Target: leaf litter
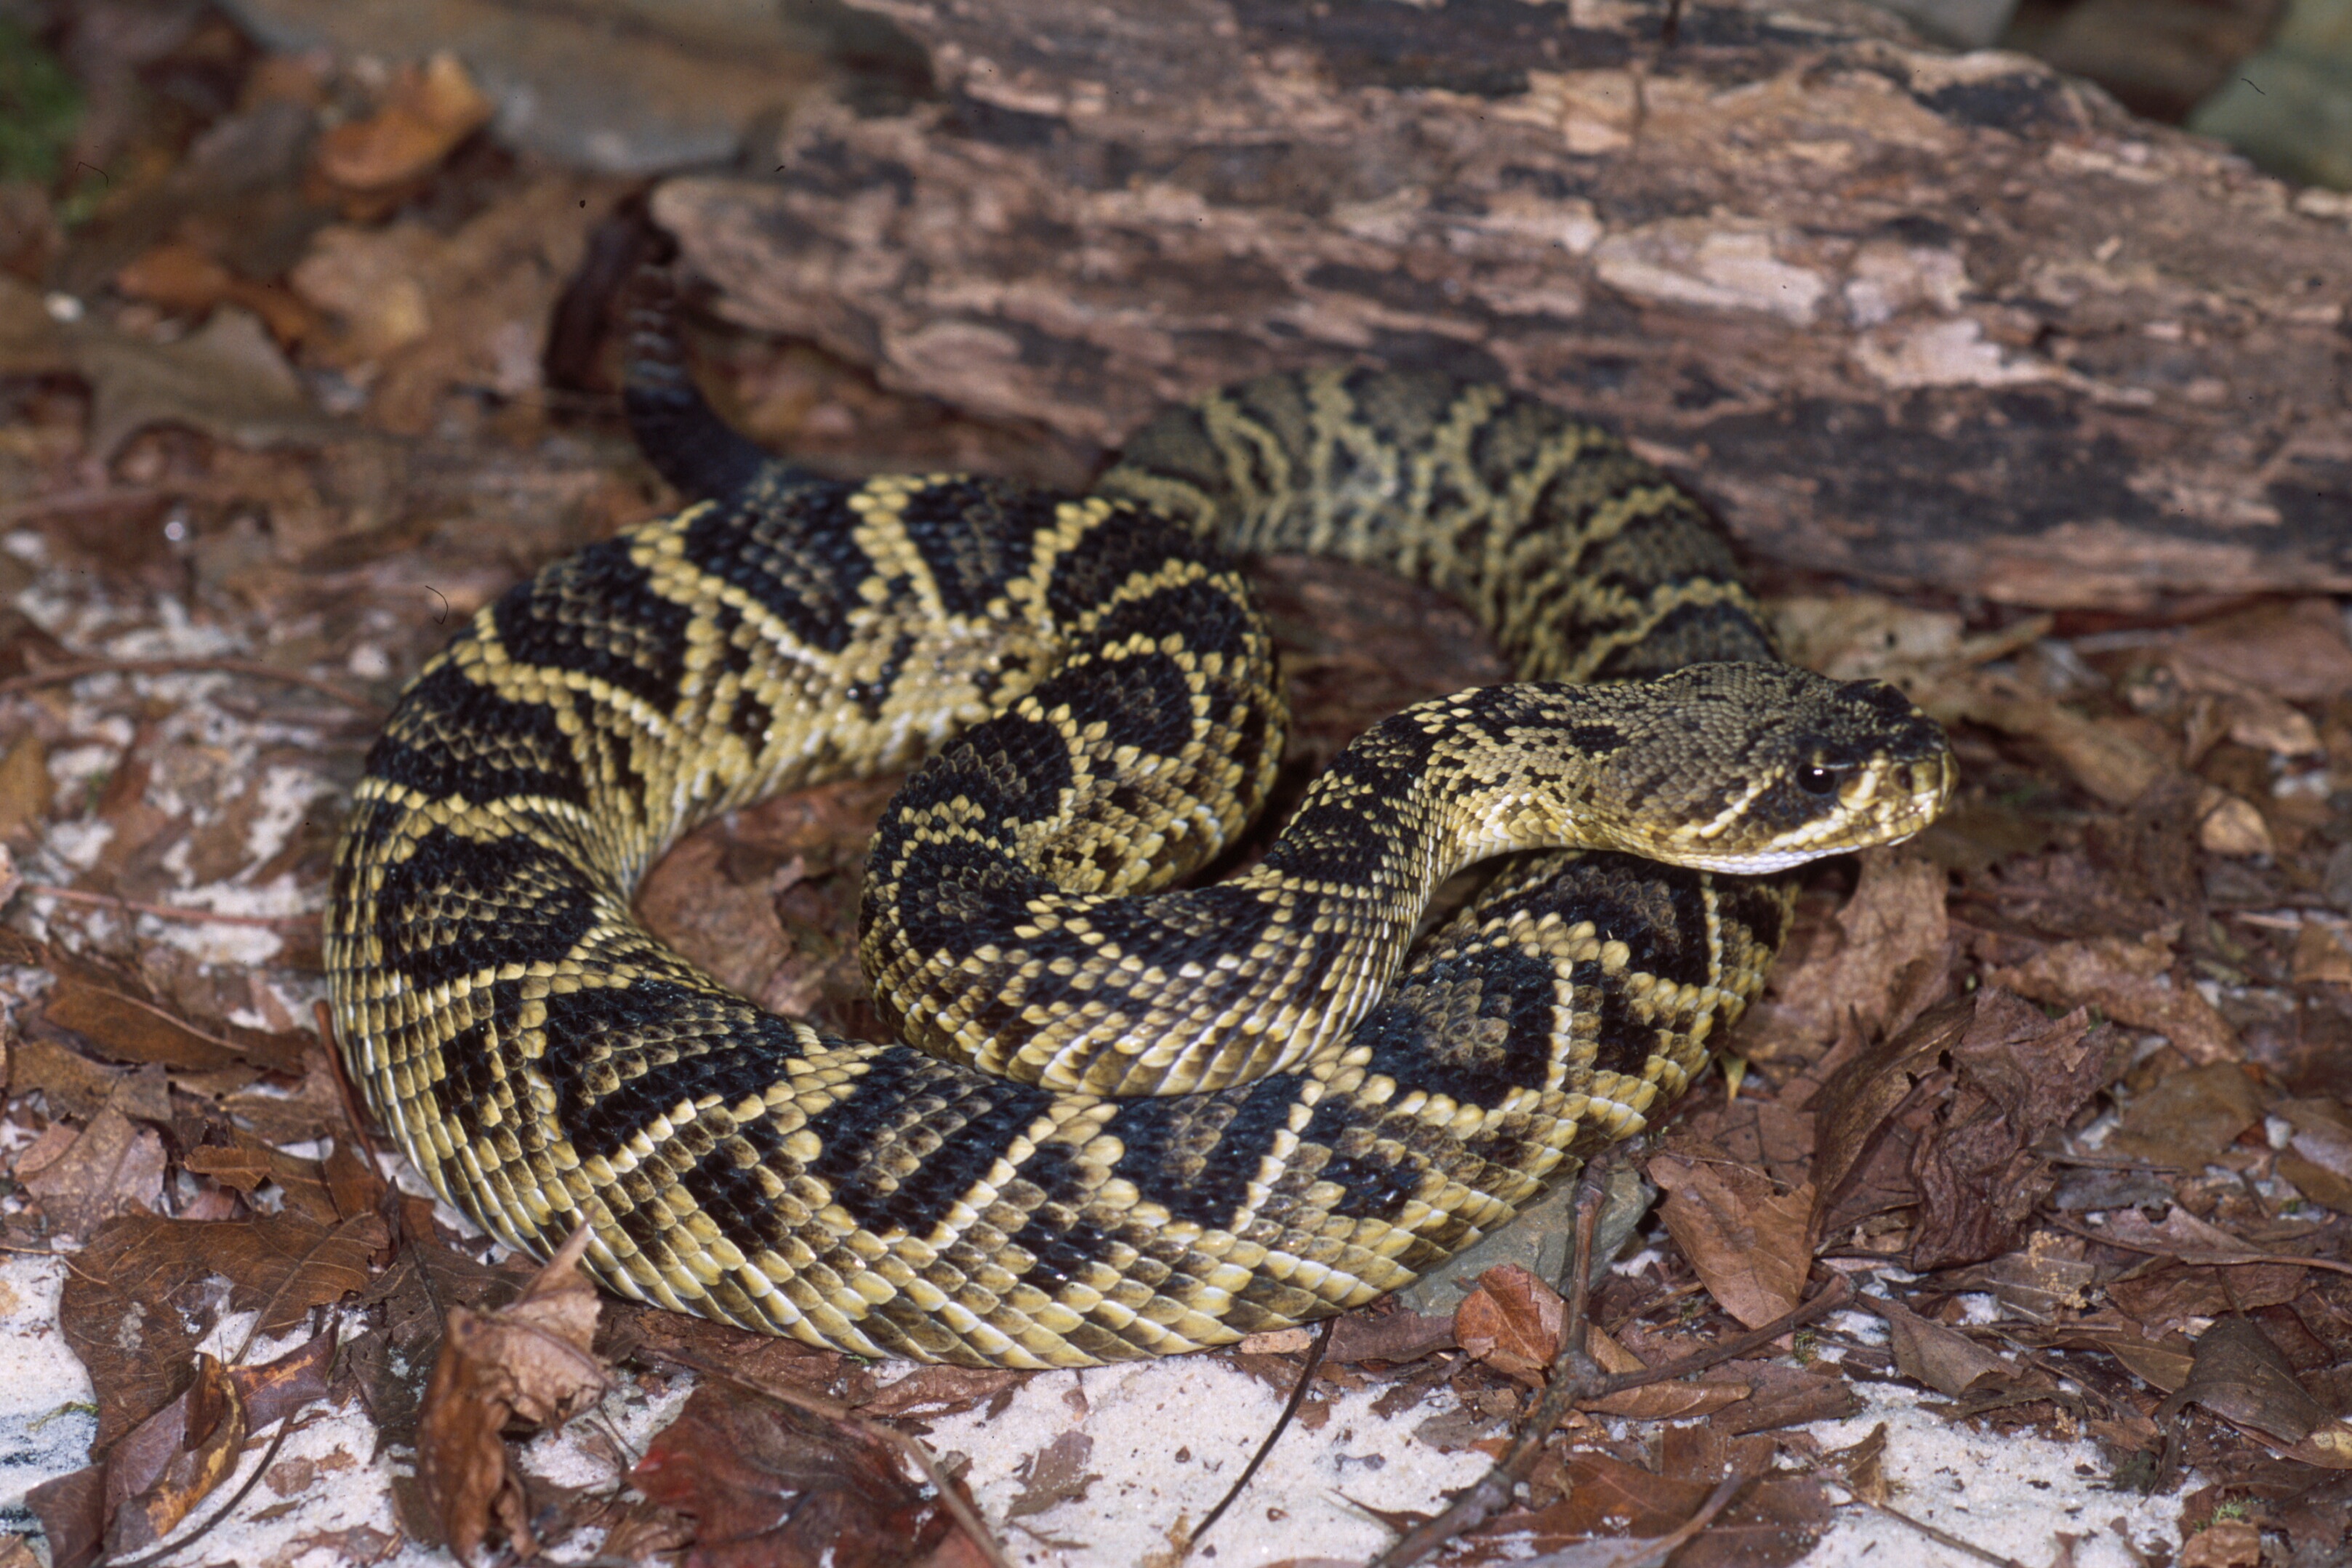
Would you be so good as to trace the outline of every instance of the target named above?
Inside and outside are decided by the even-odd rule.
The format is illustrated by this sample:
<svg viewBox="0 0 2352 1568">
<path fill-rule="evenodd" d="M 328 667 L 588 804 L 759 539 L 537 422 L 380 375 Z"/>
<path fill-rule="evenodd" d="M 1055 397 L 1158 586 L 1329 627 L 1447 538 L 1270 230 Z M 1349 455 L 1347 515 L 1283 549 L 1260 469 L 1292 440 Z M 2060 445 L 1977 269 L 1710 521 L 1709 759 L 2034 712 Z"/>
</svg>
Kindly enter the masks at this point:
<svg viewBox="0 0 2352 1568">
<path fill-rule="evenodd" d="M 373 1562 L 436 1537 L 467 1552 L 677 1552 L 688 1561 L 969 1561 L 1007 1541 L 1074 1561 L 1177 1562 L 1302 1375 L 1309 1336 L 1278 1334 L 1178 1365 L 1059 1374 L 884 1367 L 622 1304 L 488 1251 L 429 1201 L 388 1186 L 308 1020 L 327 850 L 367 731 L 310 687 L 140 662 L 240 660 L 385 700 L 460 617 L 532 566 L 667 506 L 611 415 L 609 334 L 568 340 L 594 250 L 627 234 L 621 183 L 534 164 L 479 134 L 486 99 L 452 58 L 373 67 L 261 53 L 218 19 L 142 36 L 139 70 L 186 56 L 242 82 L 215 111 L 144 129 L 156 152 L 87 225 L 51 223 L 65 311 L 27 274 L 0 274 L 0 373 L 12 378 L 0 558 L 0 841 L 19 893 L 0 932 L 7 1085 L 0 1282 L 11 1367 L 39 1367 L 0 1415 L 46 1478 L 35 1495 L 56 1563 L 226 1533 L 260 1514 L 290 1532 L 276 1550 Z M 1585 1348 L 1604 1373 L 1643 1376 L 1776 1318 L 1829 1277 L 1853 1282 L 1862 1303 L 1771 1347 L 1589 1401 L 1545 1441 L 1514 1506 L 1445 1548 L 1449 1563 L 1674 1541 L 1677 1562 L 1793 1562 L 1824 1538 L 1923 1551 L 1908 1519 L 1971 1536 L 2056 1465 L 2083 1514 L 2019 1509 L 2000 1550 L 2023 1560 L 2231 1562 L 2342 1552 L 2352 1321 L 2352 653 L 2341 604 L 2303 598 L 2126 620 L 1919 605 L 1800 583 L 1772 601 L 1790 645 L 1818 668 L 1894 678 L 1953 727 L 1967 779 L 1953 814 L 1912 846 L 1815 868 L 1768 995 L 1726 1046 L 1744 1071 L 1696 1088 L 1634 1164 L 1663 1196 L 1593 1290 Z M 1360 1561 L 1505 1449 L 1561 1354 L 1561 1282 L 1501 1265 L 1433 1313 L 1381 1306 L 1341 1322 L 1289 1432 L 1196 1557 Z M 680 845 L 646 889 L 646 915 L 749 995 L 856 1033 L 874 1027 L 852 957 L 859 856 L 888 782 L 813 792 L 733 814 Z M 1497 677 L 1468 622 L 1408 590 L 1327 564 L 1272 562 L 1268 593 L 1301 712 L 1280 790 L 1291 795 L 1356 727 L 1402 702 Z M 803 345 L 720 342 L 712 371 L 761 435 L 846 470 L 978 464 L 1072 481 L 1084 463 L 897 397 Z M 948 1504 L 961 1486 L 987 1521 L 974 1536 Z M 131 49 L 98 17 L 78 48 Z"/>
</svg>

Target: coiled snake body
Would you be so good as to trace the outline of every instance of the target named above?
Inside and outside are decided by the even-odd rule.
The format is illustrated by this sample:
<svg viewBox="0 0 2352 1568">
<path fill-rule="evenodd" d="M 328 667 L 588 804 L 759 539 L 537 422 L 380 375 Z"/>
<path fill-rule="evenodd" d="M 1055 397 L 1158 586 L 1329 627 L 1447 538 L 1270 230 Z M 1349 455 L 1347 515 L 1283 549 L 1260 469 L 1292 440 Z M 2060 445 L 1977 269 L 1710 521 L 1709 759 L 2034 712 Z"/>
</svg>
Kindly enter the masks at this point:
<svg viewBox="0 0 2352 1568">
<path fill-rule="evenodd" d="M 372 1106 L 436 1187 L 503 1239 L 543 1255 L 585 1224 L 590 1269 L 625 1295 L 857 1353 L 1034 1367 L 1180 1353 L 1363 1304 L 1464 1247 L 1679 1093 L 1762 982 L 1790 904 L 1780 869 L 1814 855 L 1908 836 L 1939 810 L 1951 780 L 1941 733 L 1889 687 L 1831 683 L 1780 664 L 1721 539 L 1695 500 L 1608 435 L 1500 389 L 1376 372 L 1320 372 L 1260 381 L 1165 417 L 1082 499 L 952 476 L 833 483 L 750 462 L 697 414 L 674 427 L 714 445 L 718 497 L 562 560 L 487 608 L 411 685 L 370 758 L 335 868 L 326 940 L 334 1009 L 350 1068 Z M 850 1042 L 753 1008 L 662 946 L 630 913 L 636 878 L 687 826 L 766 793 L 922 758 L 870 852 L 860 951 L 901 1044 Z M 1347 750 L 1263 862 L 1235 883 L 1152 894 L 1219 854 L 1265 792 L 1282 742 L 1269 641 L 1231 559 L 1257 550 L 1313 550 L 1385 566 L 1454 593 L 1485 619 L 1526 681 L 1411 708 Z M 1519 857 L 1453 921 L 1406 949 L 1429 890 L 1465 859 L 1563 841 L 1589 847 Z"/>
</svg>

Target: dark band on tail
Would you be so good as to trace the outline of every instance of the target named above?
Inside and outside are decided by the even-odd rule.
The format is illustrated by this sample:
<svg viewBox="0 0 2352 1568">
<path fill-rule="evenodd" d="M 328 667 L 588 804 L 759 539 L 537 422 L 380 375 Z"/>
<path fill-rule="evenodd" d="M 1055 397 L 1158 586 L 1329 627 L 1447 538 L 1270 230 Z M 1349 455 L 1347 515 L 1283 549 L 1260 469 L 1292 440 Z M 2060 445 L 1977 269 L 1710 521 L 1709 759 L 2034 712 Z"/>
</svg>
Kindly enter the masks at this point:
<svg viewBox="0 0 2352 1568">
<path fill-rule="evenodd" d="M 675 286 L 667 267 L 641 267 L 630 282 L 626 298 L 623 402 L 632 434 L 644 455 L 665 480 L 691 498 L 724 500 L 735 496 L 765 467 L 779 461 L 725 422 L 710 405 L 688 372 Z"/>
</svg>

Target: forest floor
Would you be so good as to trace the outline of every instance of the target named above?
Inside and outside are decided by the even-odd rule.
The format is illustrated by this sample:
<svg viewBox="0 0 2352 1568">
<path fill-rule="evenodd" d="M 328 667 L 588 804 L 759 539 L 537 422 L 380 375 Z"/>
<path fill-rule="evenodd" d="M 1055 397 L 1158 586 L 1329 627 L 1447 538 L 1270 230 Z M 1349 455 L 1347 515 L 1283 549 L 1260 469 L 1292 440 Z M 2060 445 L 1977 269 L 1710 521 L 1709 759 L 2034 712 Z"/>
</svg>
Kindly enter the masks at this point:
<svg viewBox="0 0 2352 1568">
<path fill-rule="evenodd" d="M 1348 1319 L 1235 1511 L 1193 1538 L 1309 1367 L 1307 1333 L 1146 1366 L 1042 1374 L 867 1364 L 593 1297 L 488 1247 L 358 1124 L 314 1023 L 327 859 L 373 729 L 406 676 L 471 612 L 540 564 L 675 503 L 628 445 L 610 394 L 610 266 L 635 187 L 499 152 L 462 76 L 370 73 L 261 54 L 215 19 L 133 66 L 148 89 L 117 160 L 125 189 L 13 196 L 0 246 L 0 1027 L 7 1050 L 0 1184 L 0 1529 L 45 1534 L 51 1563 L 444 1562 L 449 1540 L 580 1559 L 879 1563 L 1359 1563 L 1483 1473 L 1534 1404 L 1561 1337 L 1557 1236 L 1531 1230 L 1456 1276 Z M 1725 1045 L 1728 1061 L 1619 1165 L 1655 1195 L 1591 1297 L 1591 1350 L 1609 1372 L 1670 1366 L 1843 1288 L 1848 1305 L 1706 1372 L 1586 1400 L 1548 1441 L 1507 1510 L 1448 1544 L 1441 1562 L 1644 1562 L 1623 1539 L 1692 1531 L 1675 1563 L 2007 1563 L 2231 1567 L 2341 1561 L 2352 1506 L 2352 671 L 2347 606 L 2324 598 L 2180 601 L 2175 612 L 2041 617 L 1761 570 L 1758 578 L 1794 657 L 1833 674 L 1893 678 L 1950 726 L 1965 782 L 1947 819 L 1910 845 L 1818 866 L 1767 997 Z M 810 790 L 727 817 L 674 849 L 640 895 L 647 922 L 745 995 L 854 1035 L 877 1030 L 852 951 L 860 857 L 891 779 Z M 1289 792 L 1381 713 L 1502 674 L 1468 618 L 1412 589 L 1324 562 L 1261 563 L 1298 723 L 1285 762 Z M 949 466 L 1082 485 L 1083 456 L 892 393 L 805 346 L 711 333 L 700 348 L 713 390 L 762 442 L 837 474 Z M 64 266 L 100 281 L 70 297 L 26 282 Z M 1698 1522 L 1727 1474 L 1747 1483 Z"/>
</svg>

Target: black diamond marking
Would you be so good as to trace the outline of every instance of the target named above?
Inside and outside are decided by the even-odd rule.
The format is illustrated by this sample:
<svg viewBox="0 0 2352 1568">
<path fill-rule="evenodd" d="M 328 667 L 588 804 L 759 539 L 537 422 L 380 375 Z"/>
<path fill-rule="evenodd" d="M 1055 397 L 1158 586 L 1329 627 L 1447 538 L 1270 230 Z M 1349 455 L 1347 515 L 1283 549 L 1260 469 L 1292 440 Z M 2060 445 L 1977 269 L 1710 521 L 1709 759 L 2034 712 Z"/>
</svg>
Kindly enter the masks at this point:
<svg viewBox="0 0 2352 1568">
<path fill-rule="evenodd" d="M 1633 1010 L 1622 982 L 1596 974 L 1594 988 L 1598 996 L 1595 1071 L 1612 1071 L 1639 1079 L 1658 1045 L 1657 1027 L 1641 1019 Z M 1580 985 L 1580 1002 L 1584 994 Z"/>
<path fill-rule="evenodd" d="M 1148 511 L 1133 510 L 1085 532 L 1056 560 L 1045 591 L 1049 613 L 1067 626 L 1112 599 L 1118 589 L 1137 576 L 1155 572 L 1172 560 L 1223 567 L 1223 559 L 1213 545 L 1172 521 Z"/>
<path fill-rule="evenodd" d="M 937 758 L 919 768 L 894 800 L 875 847 L 877 864 L 890 862 L 885 847 L 895 843 L 906 822 L 961 797 L 972 802 L 984 822 L 1045 821 L 1059 813 L 1063 797 L 1075 779 L 1066 742 L 1052 725 L 1009 712 L 974 727 Z"/>
<path fill-rule="evenodd" d="M 375 914 L 376 936 L 386 963 L 422 989 L 514 964 L 561 961 L 594 924 L 593 900 L 583 874 L 561 858 L 520 837 L 478 841 L 461 838 L 438 826 L 419 841 L 407 857 L 386 867 Z"/>
<path fill-rule="evenodd" d="M 1255 622 L 1233 593 L 1207 580 L 1195 580 L 1161 589 L 1119 604 L 1103 617 L 1079 646 L 1097 649 L 1113 646 L 1138 634 L 1155 643 L 1171 632 L 1181 631 L 1184 645 L 1198 656 L 1221 654 L 1236 660 L 1247 653 Z"/>
<path fill-rule="evenodd" d="M 1231 1229 L 1239 1217 L 1250 1184 L 1261 1176 L 1265 1160 L 1288 1129 L 1289 1112 L 1304 1081 L 1296 1075 L 1279 1074 L 1206 1096 L 1163 1096 L 1124 1102 L 1111 1130 L 1125 1146 L 1113 1173 L 1132 1181 L 1150 1198 L 1166 1206 L 1174 1218 L 1217 1229 Z"/>
<path fill-rule="evenodd" d="M 1040 683 L 1030 695 L 1037 709 L 1049 714 L 1066 706 L 1074 728 L 1102 721 L 1109 745 L 1126 744 L 1162 757 L 1181 757 L 1194 740 L 1193 691 L 1189 675 L 1173 658 L 1158 652 L 1091 661 Z"/>
<path fill-rule="evenodd" d="M 593 546 L 502 595 L 492 611 L 499 639 L 513 660 L 599 678 L 667 713 L 676 706 L 684 676 L 691 610 L 653 591 L 651 573 L 630 559 L 628 540 L 620 538 Z"/>
<path fill-rule="evenodd" d="M 788 1247 L 793 1237 L 775 1208 L 761 1174 L 763 1169 L 782 1174 L 797 1165 L 782 1151 L 782 1136 L 764 1117 L 738 1124 L 733 1136 L 721 1139 L 678 1174 L 678 1183 L 728 1240 L 748 1255 Z"/>
<path fill-rule="evenodd" d="M 925 485 L 908 497 L 898 515 L 906 536 L 926 564 L 944 609 L 950 615 L 975 617 L 983 614 L 1009 580 L 1029 570 L 1035 538 L 1051 532 L 1062 497 L 989 479 L 956 478 Z"/>
<path fill-rule="evenodd" d="M 1328 1095 L 1318 1104 L 1300 1135 L 1302 1144 L 1325 1145 L 1332 1152 L 1315 1179 L 1337 1184 L 1343 1192 L 1328 1212 L 1337 1218 L 1394 1222 L 1421 1190 L 1426 1161 L 1402 1150 L 1399 1157 L 1387 1157 L 1375 1148 L 1374 1129 L 1364 1123 L 1362 1113 L 1343 1096 Z"/>
<path fill-rule="evenodd" d="M 1054 896 L 1055 889 L 1045 877 L 1022 867 L 1009 856 L 964 841 L 908 844 L 900 857 L 899 845 L 877 842 L 877 865 L 898 868 L 899 889 L 896 911 L 906 946 L 915 954 L 961 953 L 988 937 L 1009 941 L 1012 929 L 1028 919 L 1029 904 Z M 871 925 L 872 905 L 862 913 L 861 925 Z"/>
<path fill-rule="evenodd" d="M 739 1001 L 664 980 L 640 980 L 627 987 L 594 988 L 553 995 L 546 999 L 545 1051 L 540 1064 L 558 1099 L 558 1116 L 583 1157 L 611 1156 L 658 1117 L 679 1106 L 714 1094 L 731 1105 L 756 1095 L 785 1076 L 785 1063 L 803 1053 L 792 1025 Z"/>
<path fill-rule="evenodd" d="M 809 1120 L 808 1130 L 822 1141 L 823 1152 L 807 1168 L 861 1227 L 879 1236 L 927 1237 L 1042 1117 L 1053 1097 L 1045 1092 L 946 1067 L 908 1050 L 881 1054 L 843 1101 Z M 913 1166 L 903 1174 L 889 1168 L 893 1163 Z"/>
<path fill-rule="evenodd" d="M 683 553 L 692 564 L 749 594 L 805 645 L 835 654 L 847 646 L 851 634 L 850 614 L 859 605 L 858 586 L 876 570 L 854 537 L 860 519 L 846 503 L 862 486 L 831 482 L 796 486 L 759 507 L 715 508 L 688 527 L 682 538 Z"/>
<path fill-rule="evenodd" d="M 466 1140 L 479 1141 L 483 1133 L 482 1108 L 492 1100 L 503 1077 L 496 1070 L 503 1053 L 511 1051 L 520 1031 L 520 988 L 518 981 L 498 981 L 488 988 L 488 1019 L 478 1019 L 442 1047 L 445 1073 L 429 1086 L 433 1101 L 446 1121 L 463 1130 Z"/>
<path fill-rule="evenodd" d="M 411 686 L 366 758 L 367 773 L 434 800 L 459 797 L 473 806 L 511 797 L 534 797 L 585 807 L 589 791 L 551 706 L 512 701 L 472 682 L 454 662 L 442 664 Z"/>
<path fill-rule="evenodd" d="M 845 694 L 869 722 L 877 721 L 917 642 L 912 632 L 901 631 L 895 637 L 890 650 L 874 679 L 852 684 Z"/>
<path fill-rule="evenodd" d="M 1356 1026 L 1349 1048 L 1370 1047 L 1367 1070 L 1470 1105 L 1490 1105 L 1514 1087 L 1543 1083 L 1552 1054 L 1558 1008 L 1557 977 L 1551 962 L 1507 943 L 1414 968 Z"/>
</svg>

